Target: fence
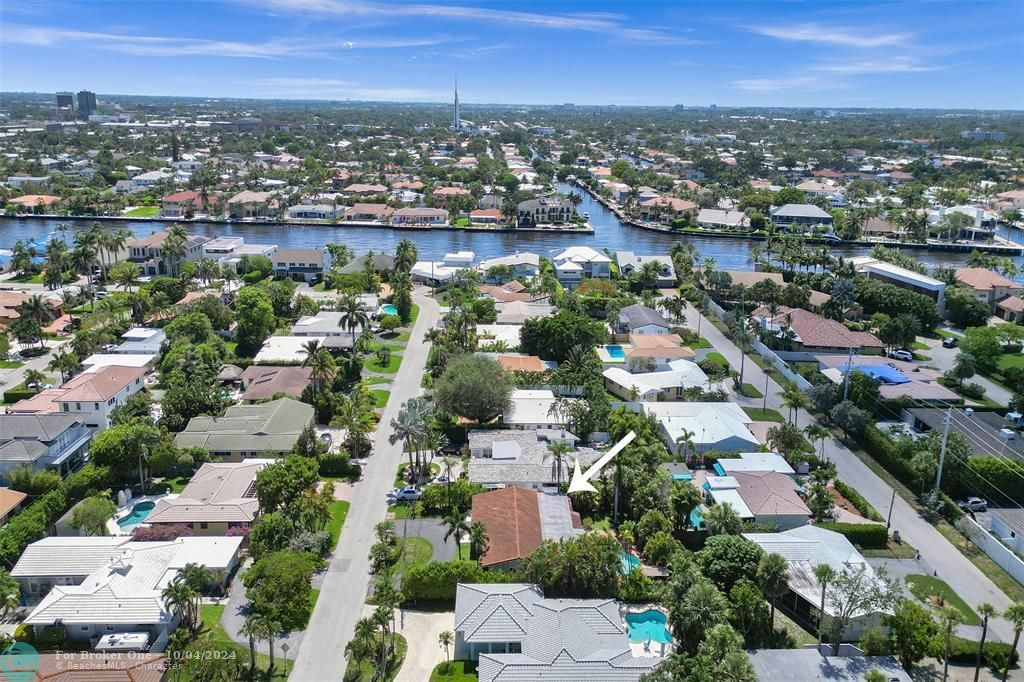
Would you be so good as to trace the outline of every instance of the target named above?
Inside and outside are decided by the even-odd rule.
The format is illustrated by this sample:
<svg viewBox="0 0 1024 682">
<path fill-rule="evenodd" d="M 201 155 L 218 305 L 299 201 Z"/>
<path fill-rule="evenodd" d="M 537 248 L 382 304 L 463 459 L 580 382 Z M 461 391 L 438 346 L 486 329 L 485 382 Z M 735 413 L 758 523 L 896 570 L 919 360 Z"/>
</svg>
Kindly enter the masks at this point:
<svg viewBox="0 0 1024 682">
<path fill-rule="evenodd" d="M 968 516 L 963 516 L 955 524 L 960 531 L 1019 583 L 1024 584 L 1024 561 L 997 538 L 975 521 Z"/>
<path fill-rule="evenodd" d="M 758 340 L 753 338 L 752 343 L 752 347 L 764 360 L 770 364 L 785 377 L 796 385 L 801 390 L 805 391 L 812 387 L 809 381 L 802 376 L 792 371 L 785 362 L 774 352 Z"/>
</svg>

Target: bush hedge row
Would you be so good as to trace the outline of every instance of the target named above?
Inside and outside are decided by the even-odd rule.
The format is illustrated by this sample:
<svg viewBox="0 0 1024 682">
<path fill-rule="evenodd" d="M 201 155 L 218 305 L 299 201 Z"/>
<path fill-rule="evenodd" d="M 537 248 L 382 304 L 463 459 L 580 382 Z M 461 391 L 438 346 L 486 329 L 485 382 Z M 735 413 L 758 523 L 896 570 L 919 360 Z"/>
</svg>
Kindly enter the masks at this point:
<svg viewBox="0 0 1024 682">
<path fill-rule="evenodd" d="M 836 479 L 834 483 L 835 489 L 854 506 L 861 515 L 870 520 L 880 522 L 883 520 L 879 515 L 860 493 L 839 479 Z"/>
<path fill-rule="evenodd" d="M 983 651 L 982 658 L 985 665 L 996 670 L 1001 670 L 1007 663 L 1008 657 L 1012 657 L 1010 661 L 1010 666 L 1017 661 L 1018 655 L 1009 643 L 986 641 Z M 951 639 L 950 652 L 950 662 L 974 665 L 977 658 L 978 642 L 953 635 Z M 944 637 L 937 637 L 935 644 L 936 651 L 931 652 L 940 659 L 944 651 Z"/>
<path fill-rule="evenodd" d="M 10 404 L 34 397 L 37 393 L 35 390 L 26 388 L 23 386 L 19 386 L 3 392 L 4 402 Z"/>
<path fill-rule="evenodd" d="M 983 497 L 996 505 L 1016 505 L 1024 504 L 1024 463 L 1017 461 L 990 456 L 976 456 L 968 459 L 966 472 L 963 477 L 965 492 Z"/>
<path fill-rule="evenodd" d="M 837 532 L 843 535 L 852 543 L 862 548 L 873 549 L 886 548 L 888 540 L 888 531 L 884 525 L 875 523 L 868 524 L 854 523 L 820 523 L 816 525 L 820 528 Z"/>
</svg>

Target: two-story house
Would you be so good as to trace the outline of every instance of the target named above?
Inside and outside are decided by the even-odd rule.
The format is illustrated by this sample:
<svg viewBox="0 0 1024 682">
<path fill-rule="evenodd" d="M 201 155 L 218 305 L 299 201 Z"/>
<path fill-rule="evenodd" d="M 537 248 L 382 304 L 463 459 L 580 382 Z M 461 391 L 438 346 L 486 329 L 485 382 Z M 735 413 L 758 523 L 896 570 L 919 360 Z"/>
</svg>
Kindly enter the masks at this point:
<svg viewBox="0 0 1024 682">
<path fill-rule="evenodd" d="M 970 290 L 978 300 L 987 304 L 992 308 L 1006 299 L 1019 296 L 1024 287 L 1020 284 L 985 268 L 961 268 L 956 270 L 955 277 L 960 285 Z"/>
<path fill-rule="evenodd" d="M 543 197 L 520 202 L 517 206 L 517 219 L 519 227 L 527 227 L 544 224 L 569 222 L 574 214 L 574 207 L 570 199 L 559 197 Z"/>
<path fill-rule="evenodd" d="M 54 404 L 58 406 L 59 412 L 76 416 L 84 420 L 84 424 L 98 432 L 106 430 L 110 425 L 110 414 L 117 407 L 124 404 L 130 396 L 142 390 L 147 369 L 143 367 L 109 365 L 100 367 L 94 371 L 88 371 L 63 384 L 53 399 Z"/>
<path fill-rule="evenodd" d="M 93 432 L 85 426 L 83 418 L 79 415 L 53 413 L 33 415 L 0 414 L 0 479 L 6 485 L 8 472 L 20 466 L 27 465 L 35 471 L 47 469 L 59 472 L 62 476 L 78 468 L 85 459 Z"/>
<path fill-rule="evenodd" d="M 169 275 L 172 270 L 172 264 L 164 252 L 164 243 L 168 236 L 168 232 L 155 232 L 148 236 L 128 243 L 128 260 L 138 266 L 142 274 L 146 276 Z M 204 244 L 209 241 L 208 237 L 196 235 L 188 235 L 183 246 L 184 250 L 176 260 L 175 265 L 184 262 L 198 262 L 202 257 Z"/>
<path fill-rule="evenodd" d="M 608 279 L 611 275 L 611 259 L 606 255 L 588 246 L 576 246 L 552 253 L 551 260 L 557 278 L 567 289 L 575 289 L 586 278 L 597 278 Z"/>
<path fill-rule="evenodd" d="M 329 252 L 324 248 L 314 247 L 316 248 L 286 248 L 278 249 L 272 256 L 275 277 L 279 277 L 308 282 L 316 281 L 322 278 L 324 272 L 330 269 L 331 258 Z"/>
<path fill-rule="evenodd" d="M 230 218 L 237 220 L 248 218 L 272 218 L 276 216 L 279 205 L 275 192 L 263 191 L 254 191 L 244 190 L 231 197 L 227 203 Z"/>
<path fill-rule="evenodd" d="M 831 227 L 834 219 L 832 215 L 814 204 L 787 204 L 770 210 L 770 220 L 778 227 L 814 227 L 818 226 Z"/>
</svg>

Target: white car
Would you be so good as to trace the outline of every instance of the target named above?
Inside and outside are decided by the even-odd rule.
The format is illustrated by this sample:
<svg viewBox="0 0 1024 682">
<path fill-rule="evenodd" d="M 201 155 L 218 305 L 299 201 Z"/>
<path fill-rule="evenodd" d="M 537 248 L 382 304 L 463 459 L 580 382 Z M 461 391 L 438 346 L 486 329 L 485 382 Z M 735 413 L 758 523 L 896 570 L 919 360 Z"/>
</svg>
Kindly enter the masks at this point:
<svg viewBox="0 0 1024 682">
<path fill-rule="evenodd" d="M 423 493 L 416 487 L 409 486 L 401 489 L 394 490 L 391 495 L 396 502 L 410 502 L 419 500 Z"/>
<path fill-rule="evenodd" d="M 974 497 L 970 497 L 965 501 L 957 501 L 957 506 L 966 511 L 981 512 L 987 511 L 988 502 L 982 498 Z"/>
<path fill-rule="evenodd" d="M 890 353 L 890 358 L 906 362 L 912 362 L 914 359 L 913 354 L 910 350 L 906 349 L 898 349 Z"/>
</svg>

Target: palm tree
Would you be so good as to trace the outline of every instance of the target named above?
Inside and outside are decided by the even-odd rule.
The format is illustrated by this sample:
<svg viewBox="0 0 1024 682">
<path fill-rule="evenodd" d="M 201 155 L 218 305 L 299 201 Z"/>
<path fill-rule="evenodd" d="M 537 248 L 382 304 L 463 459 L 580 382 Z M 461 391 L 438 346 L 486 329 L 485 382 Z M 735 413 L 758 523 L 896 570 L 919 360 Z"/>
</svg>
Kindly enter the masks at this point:
<svg viewBox="0 0 1024 682">
<path fill-rule="evenodd" d="M 469 532 L 471 559 L 478 559 L 486 551 L 489 544 L 489 537 L 486 530 L 486 525 L 480 521 L 476 521 L 472 523 Z"/>
<path fill-rule="evenodd" d="M 450 537 L 454 537 L 458 552 L 458 556 L 461 561 L 461 538 L 472 530 L 467 520 L 464 513 L 457 509 L 453 509 L 441 519 L 446 526 L 447 530 L 443 539 L 446 544 Z"/>
<path fill-rule="evenodd" d="M 805 409 L 811 405 L 810 400 L 806 394 L 793 384 L 789 384 L 780 392 L 777 395 L 782 398 L 782 405 L 788 408 L 788 416 L 790 421 L 794 426 L 798 426 L 798 413 L 800 409 Z"/>
<path fill-rule="evenodd" d="M 445 665 L 446 674 L 450 674 L 450 660 L 449 656 L 450 652 L 450 648 L 454 642 L 454 636 L 451 630 L 444 630 L 439 634 L 438 641 L 440 646 L 444 649 L 446 658 Z"/>
<path fill-rule="evenodd" d="M 110 276 L 113 281 L 123 287 L 130 293 L 133 286 L 137 284 L 139 280 L 140 272 L 138 266 L 133 263 L 128 262 L 124 262 L 119 264 L 111 271 Z"/>
<path fill-rule="evenodd" d="M 738 535 L 742 528 L 742 520 L 729 502 L 721 502 L 710 507 L 704 517 L 704 525 L 710 535 L 720 535 L 725 534 Z"/>
<path fill-rule="evenodd" d="M 167 235 L 162 243 L 161 248 L 164 260 L 169 264 L 169 274 L 173 277 L 177 275 L 181 259 L 186 255 L 186 244 L 188 237 L 187 231 L 185 227 L 179 224 L 174 224 L 168 231 Z"/>
<path fill-rule="evenodd" d="M 352 336 L 352 341 L 353 347 L 355 346 L 356 334 L 357 329 L 369 327 L 369 318 L 365 306 L 353 295 L 349 295 L 339 299 L 337 309 L 341 314 L 339 320 L 339 324 L 344 328 L 349 330 Z"/>
<path fill-rule="evenodd" d="M 777 597 L 782 595 L 786 591 L 788 584 L 788 563 L 784 557 L 774 552 L 763 556 L 759 563 L 757 571 L 757 582 L 764 592 L 770 599 L 771 607 L 771 622 L 774 623 L 774 619 Z"/>
<path fill-rule="evenodd" d="M 978 682 L 982 660 L 989 622 L 989 618 L 996 613 L 995 607 L 988 603 L 982 603 L 977 607 L 976 611 L 982 618 L 982 630 L 978 650 L 974 678 L 974 682 Z"/>
<path fill-rule="evenodd" d="M 375 423 L 372 408 L 368 407 L 364 401 L 355 397 L 358 392 L 353 390 L 353 394 L 345 398 L 338 407 L 336 416 L 332 423 L 346 430 L 346 440 L 351 452 L 354 456 L 359 456 L 368 433 L 373 430 Z"/>
<path fill-rule="evenodd" d="M 353 661 L 360 662 L 370 657 L 376 648 L 375 643 L 377 631 L 377 627 L 371 618 L 363 618 L 358 620 L 355 626 L 354 634 L 352 640 L 346 645 L 345 652 L 345 656 L 351 662 Z"/>
<path fill-rule="evenodd" d="M 948 664 L 950 655 L 951 641 L 953 632 L 960 623 L 964 621 L 960 610 L 952 606 L 946 606 L 939 611 L 939 621 L 943 627 L 944 635 L 944 649 L 942 681 L 945 682 L 948 678 Z"/>
<path fill-rule="evenodd" d="M 552 477 L 555 481 L 557 485 L 561 485 L 563 478 L 563 468 L 566 463 L 566 455 L 572 451 L 572 447 L 563 439 L 555 439 L 548 442 L 548 450 L 544 455 L 545 460 L 550 457 L 552 460 Z"/>
<path fill-rule="evenodd" d="M 83 366 L 77 355 L 62 350 L 55 355 L 46 368 L 50 371 L 59 371 L 61 375 L 62 384 L 69 379 Z"/>
<path fill-rule="evenodd" d="M 815 578 L 819 583 L 821 587 L 821 594 L 819 615 L 817 648 L 820 654 L 823 639 L 826 613 L 825 608 L 826 591 L 828 586 L 836 579 L 837 575 L 836 571 L 829 564 L 820 564 L 814 567 L 813 572 Z"/>
<path fill-rule="evenodd" d="M 830 436 L 831 432 L 825 427 L 815 422 L 804 428 L 804 433 L 811 442 L 818 441 L 820 442 L 819 449 L 819 457 L 823 455 L 824 440 Z"/>
<path fill-rule="evenodd" d="M 1024 628 L 1024 603 L 1015 603 L 1006 609 L 1003 614 L 1003 617 L 1011 622 L 1014 632 L 1014 637 L 1011 651 L 1017 651 L 1018 646 L 1021 633 Z M 1006 682 L 1009 670 L 1010 661 L 1007 659 L 1006 666 L 1003 671 L 1002 682 Z"/>
<path fill-rule="evenodd" d="M 256 670 L 256 640 L 262 638 L 262 630 L 260 620 L 260 615 L 250 610 L 245 619 L 239 631 L 242 635 L 247 636 L 249 645 L 250 659 L 250 670 Z"/>
<path fill-rule="evenodd" d="M 190 620 L 190 607 L 193 596 L 191 587 L 181 580 L 176 578 L 166 585 L 161 593 L 161 599 L 165 607 L 176 614 L 191 632 L 196 631 Z"/>
<path fill-rule="evenodd" d="M 215 261 L 209 258 L 204 257 L 198 262 L 196 272 L 197 277 L 206 285 L 218 276 L 220 269 Z"/>
<path fill-rule="evenodd" d="M 34 387 L 34 389 L 37 393 L 41 391 L 46 380 L 46 378 L 44 374 L 38 370 L 30 369 L 25 372 L 24 378 L 25 386 Z"/>
<path fill-rule="evenodd" d="M 312 356 L 308 356 L 303 364 L 308 365 L 311 369 L 311 378 L 313 381 L 314 391 L 320 391 L 333 380 L 338 370 L 335 362 L 329 351 L 325 348 L 319 348 Z"/>
</svg>

